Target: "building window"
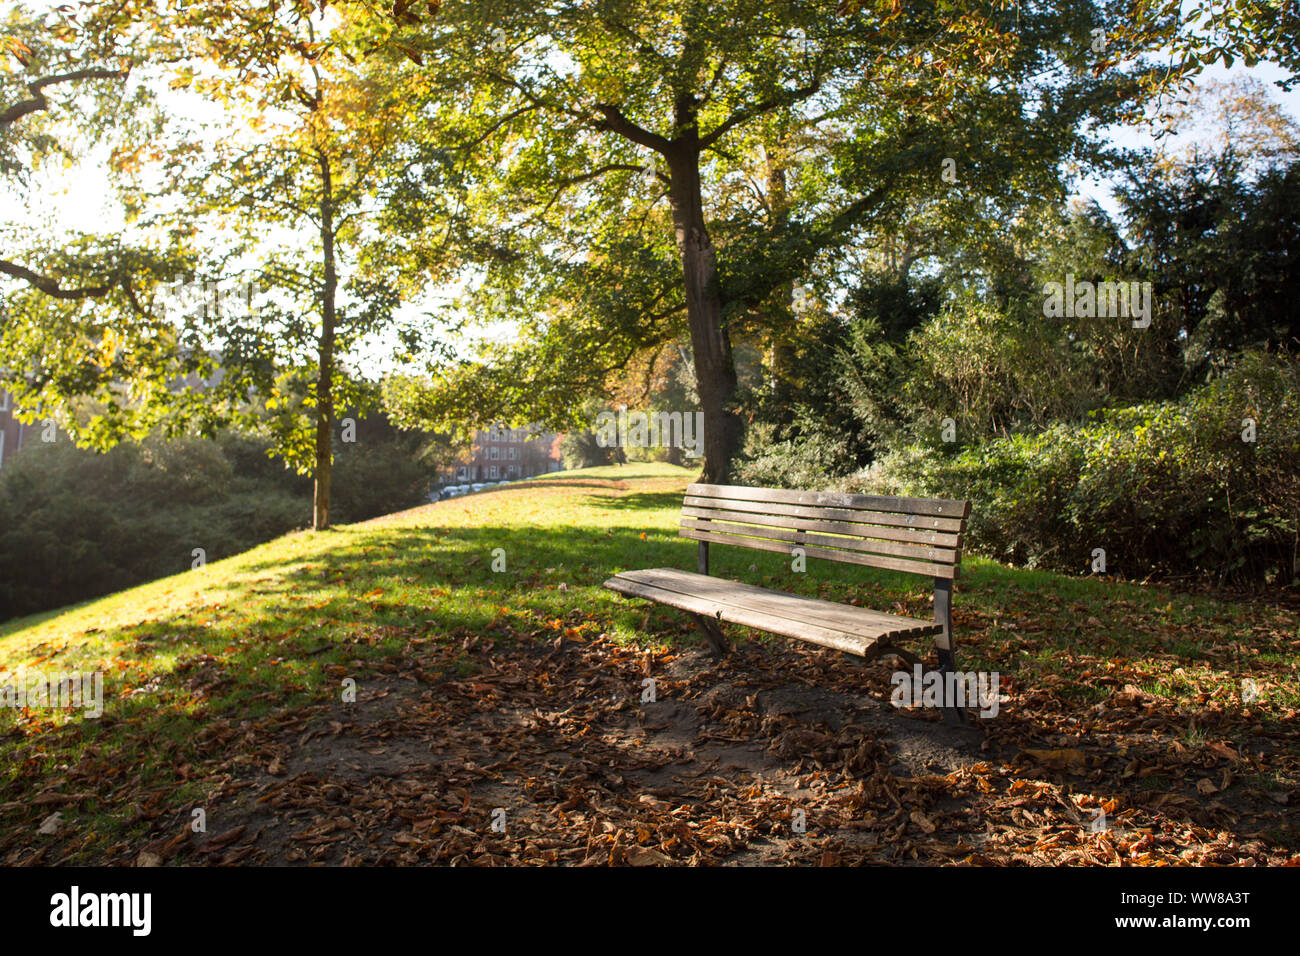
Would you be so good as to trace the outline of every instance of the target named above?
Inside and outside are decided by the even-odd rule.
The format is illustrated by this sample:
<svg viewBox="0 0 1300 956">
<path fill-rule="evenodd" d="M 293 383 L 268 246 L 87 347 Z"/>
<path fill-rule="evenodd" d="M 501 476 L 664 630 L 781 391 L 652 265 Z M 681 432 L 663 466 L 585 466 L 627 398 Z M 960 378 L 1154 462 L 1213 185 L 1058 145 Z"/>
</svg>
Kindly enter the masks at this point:
<svg viewBox="0 0 1300 956">
<path fill-rule="evenodd" d="M 517 460 L 519 455 L 519 449 L 516 447 L 510 447 L 508 450 L 508 458 L 511 460 Z"/>
<path fill-rule="evenodd" d="M 489 479 L 496 479 L 498 476 L 498 466 L 494 465 L 489 467 Z"/>
<path fill-rule="evenodd" d="M 498 460 L 500 456 L 500 451 L 499 447 L 493 446 L 489 452 L 489 456 L 491 460 Z"/>
<path fill-rule="evenodd" d="M 0 390 L 0 412 L 9 410 L 9 393 L 5 390 Z"/>
</svg>

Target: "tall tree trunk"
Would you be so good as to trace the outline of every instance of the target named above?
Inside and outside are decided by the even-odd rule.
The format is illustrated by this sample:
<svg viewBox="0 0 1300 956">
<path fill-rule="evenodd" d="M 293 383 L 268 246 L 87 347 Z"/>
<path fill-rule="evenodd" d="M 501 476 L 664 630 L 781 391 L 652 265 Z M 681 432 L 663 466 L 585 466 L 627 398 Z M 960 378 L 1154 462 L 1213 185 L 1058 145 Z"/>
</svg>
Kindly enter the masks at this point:
<svg viewBox="0 0 1300 956">
<path fill-rule="evenodd" d="M 700 182 L 698 133 L 694 125 L 693 102 L 678 105 L 680 135 L 672 144 L 668 157 L 671 177 L 670 196 L 677 244 L 681 257 L 697 387 L 704 419 L 704 459 L 701 480 L 710 483 L 727 483 L 740 438 L 740 421 L 732 406 L 738 385 L 729 336 L 722 323 L 722 300 L 718 278 L 716 254 L 705 225 Z"/>
<path fill-rule="evenodd" d="M 322 324 L 318 345 L 317 416 L 314 479 L 313 528 L 319 531 L 329 527 L 332 466 L 332 432 L 334 413 L 332 388 L 335 334 L 335 303 L 337 283 L 334 242 L 334 216 L 331 169 L 328 157 L 322 151 L 318 156 L 322 179 L 322 197 L 320 205 L 324 276 L 322 292 Z"/>
</svg>

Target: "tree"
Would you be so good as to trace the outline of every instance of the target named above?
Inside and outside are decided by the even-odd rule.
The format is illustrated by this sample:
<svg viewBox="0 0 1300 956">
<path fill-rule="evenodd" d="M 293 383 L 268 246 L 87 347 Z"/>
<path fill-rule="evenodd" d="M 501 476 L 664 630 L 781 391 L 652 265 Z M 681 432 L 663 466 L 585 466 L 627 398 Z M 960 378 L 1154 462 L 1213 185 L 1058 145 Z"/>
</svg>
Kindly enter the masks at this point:
<svg viewBox="0 0 1300 956">
<path fill-rule="evenodd" d="M 370 395 L 341 363 L 363 336 L 393 322 L 393 310 L 411 284 L 388 270 L 363 226 L 399 150 L 405 103 L 399 79 L 379 72 L 366 73 L 348 60 L 347 40 L 339 29 L 327 36 L 316 12 L 304 8 L 297 19 L 269 18 L 255 47 L 223 34 L 206 40 L 222 73 L 194 81 L 204 94 L 233 107 L 252 127 L 252 136 L 221 139 L 200 155 L 187 140 L 173 147 L 176 175 L 163 189 L 187 196 L 183 214 L 223 220 L 241 241 L 224 251 L 224 262 L 252 254 L 259 258 L 250 275 L 278 301 L 263 302 L 255 333 L 223 316 L 212 316 L 209 345 L 220 349 L 230 399 L 253 388 L 271 415 L 279 452 L 292 464 L 314 474 L 313 527 L 319 531 L 329 526 L 333 434 L 338 403 L 364 408 Z M 276 250 L 263 239 L 269 227 L 283 227 L 295 238 Z M 308 381 L 304 362 L 309 356 L 312 368 Z M 296 238 L 311 233 L 310 244 Z"/>
<path fill-rule="evenodd" d="M 1085 119 L 1107 123 L 1137 90 L 1135 70 L 1097 70 L 1096 31 L 1105 25 L 1103 8 L 1083 2 L 1058 10 L 968 3 L 939 4 L 772 2 L 756 0 L 582 3 L 577 0 L 536 8 L 506 2 L 444 2 L 421 18 L 406 3 L 381 38 L 457 91 L 440 102 L 448 135 L 441 148 L 462 151 L 469 203 L 462 239 L 485 263 L 484 312 L 521 320 L 519 339 L 444 370 L 417 403 L 426 414 L 445 419 L 461 414 L 563 418 L 635 354 L 687 333 L 705 422 L 705 480 L 725 481 L 740 437 L 733 338 L 757 331 L 772 337 L 792 320 L 781 304 L 818 260 L 832 260 L 871 225 L 900 219 L 907 195 L 950 191 L 941 176 L 948 160 L 965 189 L 994 195 L 1055 189 L 1061 161 L 1089 156 Z"/>
<path fill-rule="evenodd" d="M 142 84 L 128 89 L 127 78 L 148 59 L 165 57 L 169 39 L 141 26 L 142 3 L 129 0 L 111 5 L 81 2 L 39 12 L 19 3 L 7 12 L 0 37 L 0 188 L 13 197 L 15 211 L 34 200 L 34 175 L 54 159 L 72 164 L 96 145 L 116 146 L 138 135 L 152 117 L 150 91 Z M 103 300 L 137 319 L 146 316 L 139 295 L 169 263 L 149 246 L 132 245 L 113 235 L 72 235 L 63 245 L 52 247 L 49 236 L 10 220 L 0 223 L 0 238 L 6 253 L 0 260 L 0 275 L 52 299 L 67 302 Z M 6 308 L 0 334 L 7 332 L 12 311 Z"/>
<path fill-rule="evenodd" d="M 119 282 L 128 302 L 89 303 L 97 289 L 82 285 L 79 295 L 63 295 L 38 281 L 10 304 L 22 327 L 7 340 L 20 402 L 27 411 L 63 408 L 74 436 L 102 447 L 162 423 L 173 432 L 190 427 L 206 434 L 230 424 L 271 434 L 277 455 L 314 477 L 313 527 L 328 528 L 335 407 L 368 408 L 377 394 L 345 362 L 364 337 L 394 325 L 394 308 L 424 277 L 402 275 L 390 266 L 375 215 L 400 159 L 407 94 L 396 71 L 367 71 L 348 35 L 348 23 L 307 0 L 282 3 L 179 4 L 156 21 L 170 39 L 172 54 L 165 65 L 172 89 L 188 91 L 224 108 L 227 123 L 214 132 L 174 114 L 115 155 L 115 172 L 138 228 L 166 248 L 144 286 Z M 117 330 L 128 307 L 138 318 L 124 336 Z M 177 310 L 176 290 L 193 300 Z M 94 397 L 93 414 L 86 414 L 86 397 Z M 398 335 L 409 350 L 414 339 Z"/>
</svg>

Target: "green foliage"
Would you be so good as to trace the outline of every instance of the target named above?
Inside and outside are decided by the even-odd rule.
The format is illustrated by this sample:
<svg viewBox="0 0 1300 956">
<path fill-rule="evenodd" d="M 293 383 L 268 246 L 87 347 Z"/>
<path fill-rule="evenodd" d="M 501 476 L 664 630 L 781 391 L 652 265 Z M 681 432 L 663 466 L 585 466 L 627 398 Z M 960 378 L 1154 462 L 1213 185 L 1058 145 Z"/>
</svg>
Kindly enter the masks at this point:
<svg viewBox="0 0 1300 956">
<path fill-rule="evenodd" d="M 574 430 L 566 433 L 562 438 L 559 449 L 563 465 L 566 470 L 607 465 L 615 462 L 619 450 L 613 447 L 603 447 L 598 442 L 596 433 L 589 430 Z"/>
<path fill-rule="evenodd" d="M 271 459 L 267 441 L 223 432 L 216 440 L 150 438 L 138 443 L 122 443 L 103 454 L 77 448 L 65 440 L 50 444 L 35 442 L 9 458 L 0 474 L 0 618 L 33 612 L 84 599 L 191 569 L 194 548 L 203 548 L 207 562 L 223 558 L 310 523 L 311 483 Z M 424 436 L 402 434 L 380 422 L 360 422 L 356 444 L 339 443 L 333 479 L 337 513 L 341 521 L 357 521 L 416 505 L 424 499 L 433 470 L 420 459 Z"/>
<path fill-rule="evenodd" d="M 850 485 L 879 492 L 971 499 L 973 505 L 970 538 L 972 547 L 1005 560 L 1078 572 L 1089 569 L 1093 548 L 1105 548 L 1108 572 L 1143 577 L 1153 572 L 1210 574 L 1219 579 L 1260 580 L 1283 585 L 1295 584 L 1300 492 L 1300 361 L 1253 351 L 1242 356 L 1230 371 L 1178 401 L 1141 405 L 1096 415 L 1093 423 L 1076 428 L 1060 422 L 1037 433 L 993 438 L 948 456 L 936 446 L 914 445 L 889 453 Z M 1245 441 L 1246 419 L 1253 419 L 1255 441 Z"/>
<path fill-rule="evenodd" d="M 1246 67 L 1252 67 L 1262 60 L 1271 61 L 1282 67 L 1284 76 L 1276 82 L 1283 89 L 1289 89 L 1300 80 L 1300 12 L 1287 0 L 1143 0 L 1127 13 L 1118 32 L 1121 42 L 1143 42 L 1151 35 L 1163 41 L 1172 55 L 1167 71 L 1153 79 L 1163 86 L 1172 86 L 1206 66 L 1218 63 L 1229 69 L 1239 59 Z"/>
<path fill-rule="evenodd" d="M 440 437 L 401 431 L 393 426 L 381 415 L 356 422 L 356 438 L 354 442 L 336 441 L 332 478 L 333 515 L 341 522 L 359 521 L 411 507 L 423 501 L 438 470 L 448 464 L 456 449 L 442 441 Z"/>
<path fill-rule="evenodd" d="M 763 422 L 752 424 L 747 431 L 742 457 L 737 469 L 738 482 L 745 485 L 798 488 L 820 488 L 852 472 L 857 464 L 852 441 L 844 432 L 836 430 L 806 407 L 800 406 L 791 426 L 781 426 Z"/>
<path fill-rule="evenodd" d="M 1086 353 L 1079 355 L 1059 323 L 1039 315 L 1015 316 L 971 293 L 959 293 L 938 316 L 913 333 L 907 344 L 911 359 L 907 381 L 898 383 L 896 402 L 905 409 L 912 433 L 938 439 L 943 419 L 954 421 L 958 443 L 1023 427 L 1042 427 L 1052 421 L 1075 420 L 1104 399 Z M 861 338 L 854 341 L 861 350 Z"/>
</svg>

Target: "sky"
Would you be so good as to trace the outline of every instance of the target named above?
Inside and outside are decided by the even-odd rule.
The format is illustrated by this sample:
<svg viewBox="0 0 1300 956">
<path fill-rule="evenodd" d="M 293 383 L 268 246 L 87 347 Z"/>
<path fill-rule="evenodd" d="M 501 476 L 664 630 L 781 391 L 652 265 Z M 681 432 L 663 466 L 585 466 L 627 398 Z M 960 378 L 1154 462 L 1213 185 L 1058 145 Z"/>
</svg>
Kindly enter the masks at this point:
<svg viewBox="0 0 1300 956">
<path fill-rule="evenodd" d="M 1273 84 L 1287 77 L 1286 72 L 1271 64 L 1261 63 L 1250 69 L 1239 62 L 1229 69 L 1217 64 L 1204 70 L 1197 79 L 1197 85 L 1202 86 L 1216 81 L 1223 82 L 1252 78 L 1263 83 L 1272 99 L 1295 121 L 1300 123 L 1300 85 L 1288 92 L 1283 91 Z M 1150 128 L 1124 125 L 1112 127 L 1104 131 L 1107 139 L 1115 145 L 1127 148 L 1154 147 L 1157 142 Z M 1095 200 L 1113 216 L 1118 210 L 1111 190 L 1112 183 L 1106 179 L 1090 178 L 1078 183 L 1076 197 Z M 1205 137 L 1205 129 L 1202 125 L 1178 130 L 1173 138 L 1164 144 L 1167 149 L 1177 150 Z"/>
</svg>

